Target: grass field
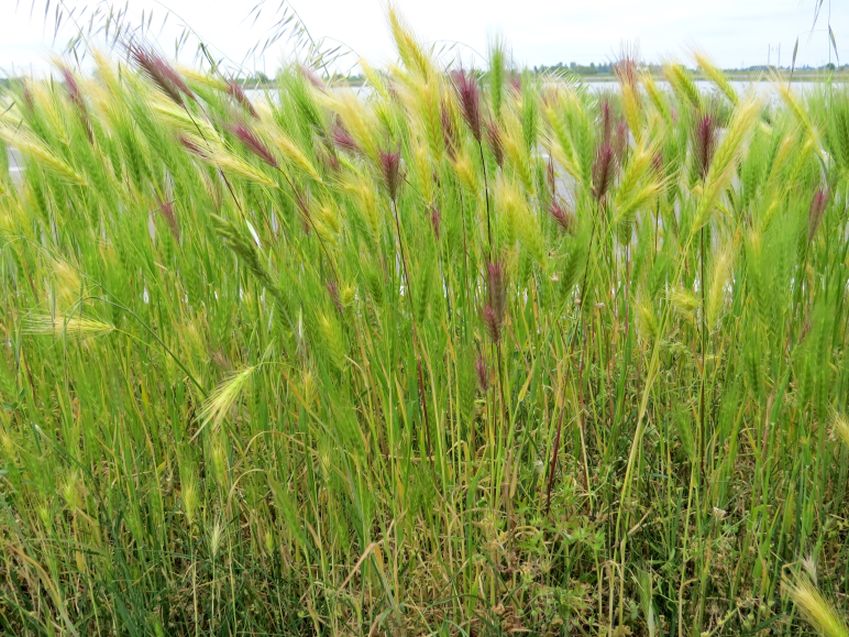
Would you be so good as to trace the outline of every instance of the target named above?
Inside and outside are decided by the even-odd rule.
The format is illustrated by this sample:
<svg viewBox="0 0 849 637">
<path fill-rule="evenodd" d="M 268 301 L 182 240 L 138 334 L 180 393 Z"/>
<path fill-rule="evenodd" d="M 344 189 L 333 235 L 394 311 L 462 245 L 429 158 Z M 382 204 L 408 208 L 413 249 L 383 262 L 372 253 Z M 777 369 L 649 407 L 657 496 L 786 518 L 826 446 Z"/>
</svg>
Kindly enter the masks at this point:
<svg viewBox="0 0 849 637">
<path fill-rule="evenodd" d="M 618 90 L 605 96 L 513 71 L 497 47 L 484 73 L 439 70 L 394 16 L 390 17 L 401 63 L 385 72 L 363 67 L 373 91 L 366 99 L 328 86 L 297 66 L 279 75 L 273 100 L 253 103 L 224 78 L 176 69 L 148 50 L 136 49 L 120 64 L 100 58 L 93 78 L 60 68 L 55 82 L 34 81 L 3 97 L 0 139 L 22 155 L 25 168 L 14 181 L 0 170 L 0 632 L 38 635 L 802 635 L 845 636 L 849 599 L 849 216 L 849 92 L 835 85 L 767 104 L 737 91 L 701 57 L 699 69 L 717 85 L 712 96 L 699 92 L 682 66 L 667 66 L 668 91 L 627 59 L 618 64 Z"/>
</svg>

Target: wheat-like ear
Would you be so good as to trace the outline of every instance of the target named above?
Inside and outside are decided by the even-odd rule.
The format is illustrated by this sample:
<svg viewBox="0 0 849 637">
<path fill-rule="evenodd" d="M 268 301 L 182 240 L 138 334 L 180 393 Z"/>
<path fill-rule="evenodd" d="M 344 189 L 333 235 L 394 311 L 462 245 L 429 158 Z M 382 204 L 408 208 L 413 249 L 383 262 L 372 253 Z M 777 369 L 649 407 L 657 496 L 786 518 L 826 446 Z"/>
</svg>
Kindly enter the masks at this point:
<svg viewBox="0 0 849 637">
<path fill-rule="evenodd" d="M 849 419 L 845 414 L 839 413 L 835 413 L 833 417 L 832 426 L 835 435 L 849 448 Z"/>
<path fill-rule="evenodd" d="M 831 605 L 813 585 L 806 579 L 801 577 L 788 587 L 789 594 L 808 622 L 824 637 L 849 637 L 849 629 Z"/>
<path fill-rule="evenodd" d="M 7 126 L 1 126 L 0 131 L 0 139 L 41 164 L 45 168 L 72 183 L 83 186 L 87 184 L 87 180 L 64 161 L 58 157 L 46 146 L 29 133 L 22 130 L 15 130 Z"/>
<path fill-rule="evenodd" d="M 739 101 L 737 93 L 723 72 L 713 64 L 707 56 L 701 53 L 695 52 L 694 57 L 699 67 L 702 71 L 717 87 L 728 99 L 732 105 L 737 105 Z"/>
<path fill-rule="evenodd" d="M 416 73 L 425 81 L 428 81 L 436 74 L 428 57 L 423 51 L 407 27 L 403 24 L 394 7 L 390 7 L 388 17 L 393 37 L 399 52 L 400 57 L 407 69 Z"/>
<path fill-rule="evenodd" d="M 114 325 L 104 321 L 76 316 L 59 315 L 53 316 L 46 314 L 33 314 L 23 322 L 23 333 L 31 335 L 54 335 L 58 337 L 74 336 L 80 338 L 107 334 L 115 330 Z"/>
<path fill-rule="evenodd" d="M 229 376 L 212 391 L 204 402 L 199 415 L 200 426 L 190 440 L 196 439 L 205 428 L 211 424 L 213 429 L 217 430 L 239 397 L 242 391 L 252 376 L 257 367 L 254 365 L 235 372 Z"/>
</svg>

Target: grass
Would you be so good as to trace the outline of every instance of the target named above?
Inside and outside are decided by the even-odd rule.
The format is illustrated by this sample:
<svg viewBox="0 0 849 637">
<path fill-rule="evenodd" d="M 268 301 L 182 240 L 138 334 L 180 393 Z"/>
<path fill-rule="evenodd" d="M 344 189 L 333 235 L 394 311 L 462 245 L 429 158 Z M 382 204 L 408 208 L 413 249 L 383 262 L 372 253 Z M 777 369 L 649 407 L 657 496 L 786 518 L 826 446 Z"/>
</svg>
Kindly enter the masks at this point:
<svg viewBox="0 0 849 637">
<path fill-rule="evenodd" d="M 393 14 L 391 24 L 401 64 L 382 72 L 363 66 L 373 92 L 367 98 L 324 85 L 299 67 L 281 73 L 270 102 L 253 103 L 221 77 L 174 69 L 150 51 L 134 50 L 129 65 L 100 60 L 93 79 L 65 71 L 63 83 L 34 81 L 5 97 L 0 138 L 26 158 L 20 183 L 0 172 L 0 625 L 9 634 L 613 635 L 845 635 L 849 554 L 849 254 L 849 93 L 835 84 L 801 97 L 786 88 L 774 104 L 738 93 L 705 58 L 698 61 L 718 90 L 707 97 L 682 66 L 667 67 L 668 91 L 626 58 L 618 66 L 619 90 L 600 99 L 577 85 L 550 83 L 510 68 L 499 44 L 485 73 L 442 72 Z"/>
</svg>

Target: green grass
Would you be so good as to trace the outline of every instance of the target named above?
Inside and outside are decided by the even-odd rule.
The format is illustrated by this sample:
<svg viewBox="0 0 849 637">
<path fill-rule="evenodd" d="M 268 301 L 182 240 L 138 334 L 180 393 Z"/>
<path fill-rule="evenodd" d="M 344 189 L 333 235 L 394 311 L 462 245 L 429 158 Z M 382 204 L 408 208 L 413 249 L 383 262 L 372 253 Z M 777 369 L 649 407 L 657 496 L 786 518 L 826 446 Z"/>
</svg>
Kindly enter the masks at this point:
<svg viewBox="0 0 849 637">
<path fill-rule="evenodd" d="M 483 77 L 445 75 L 393 17 L 401 65 L 384 73 L 365 68 L 372 95 L 316 86 L 298 67 L 281 74 L 270 103 L 255 103 L 256 117 L 222 79 L 184 70 L 181 81 L 157 58 L 137 53 L 142 69 L 100 60 L 95 78 L 70 77 L 64 84 L 34 81 L 4 98 L 0 137 L 26 157 L 20 184 L 0 176 L 0 625 L 2 633 L 50 635 L 294 634 L 573 635 L 845 635 L 849 582 L 849 254 L 849 93 L 837 86 L 767 104 L 738 93 L 703 59 L 718 93 L 702 95 L 684 68 L 670 66 L 668 92 L 626 61 L 619 65 L 619 90 L 601 101 L 578 86 L 513 72 L 499 44 Z"/>
</svg>

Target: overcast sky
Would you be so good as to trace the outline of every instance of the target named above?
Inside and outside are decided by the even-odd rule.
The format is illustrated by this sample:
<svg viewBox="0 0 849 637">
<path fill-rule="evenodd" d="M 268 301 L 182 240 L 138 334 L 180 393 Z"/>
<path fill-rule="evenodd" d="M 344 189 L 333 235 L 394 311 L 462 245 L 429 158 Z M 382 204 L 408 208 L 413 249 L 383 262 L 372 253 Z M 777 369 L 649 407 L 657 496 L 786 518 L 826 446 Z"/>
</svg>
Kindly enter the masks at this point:
<svg viewBox="0 0 849 637">
<path fill-rule="evenodd" d="M 612 60 L 624 44 L 636 45 L 643 60 L 655 62 L 674 58 L 690 63 L 689 52 L 696 48 L 705 52 L 724 68 L 766 63 L 769 51 L 772 63 L 777 63 L 780 45 L 782 64 L 789 64 L 794 43 L 799 38 L 798 64 L 818 65 L 829 61 L 829 46 L 824 15 L 812 33 L 815 0 L 499 0 L 396 0 L 394 4 L 419 38 L 426 43 L 460 42 L 464 62 L 474 63 L 475 51 L 484 53 L 493 36 L 501 35 L 511 47 L 516 63 L 528 65 Z M 255 25 L 247 17 L 256 0 L 127 0 L 131 17 L 153 9 L 155 28 L 170 8 L 178 17 L 172 17 L 157 38 L 164 53 L 173 52 L 173 42 L 182 19 L 220 54 L 240 63 L 253 44 L 267 37 L 280 0 L 267 0 L 261 18 Z M 385 0 L 290 0 L 313 36 L 336 39 L 377 65 L 392 60 L 393 50 L 387 25 Z M 0 0 L 0 68 L 5 73 L 42 70 L 53 52 L 73 34 L 70 18 L 64 18 L 58 44 L 52 45 L 55 3 L 60 2 L 68 9 L 81 5 L 96 5 L 95 0 L 52 0 L 48 19 L 43 18 L 47 0 Z M 832 0 L 831 23 L 837 37 L 839 54 L 849 54 L 841 44 L 849 34 L 849 0 Z M 247 61 L 247 66 L 272 71 L 282 60 L 285 50 L 279 45 L 261 59 Z"/>
</svg>

